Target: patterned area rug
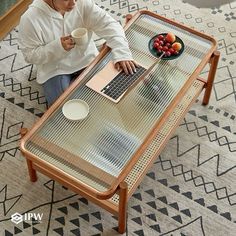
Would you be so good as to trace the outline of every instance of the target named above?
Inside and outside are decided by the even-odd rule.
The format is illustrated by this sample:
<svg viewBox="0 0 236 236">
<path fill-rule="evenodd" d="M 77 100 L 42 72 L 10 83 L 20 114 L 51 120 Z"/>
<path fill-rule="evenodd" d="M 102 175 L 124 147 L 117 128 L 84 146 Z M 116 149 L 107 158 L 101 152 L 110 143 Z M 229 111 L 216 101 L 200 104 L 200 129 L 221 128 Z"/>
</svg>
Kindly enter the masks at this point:
<svg viewBox="0 0 236 236">
<path fill-rule="evenodd" d="M 172 138 L 129 201 L 126 235 L 150 236 L 155 235 L 189 235 L 197 236 L 206 235 L 211 236 L 236 235 L 236 124 L 235 120 L 236 100 L 236 8 L 236 2 L 232 1 L 212 8 L 199 8 L 189 4 L 195 1 L 147 0 L 96 0 L 97 4 L 123 23 L 125 14 L 135 12 L 141 9 L 148 9 L 204 32 L 214 36 L 218 42 L 218 48 L 221 53 L 218 69 L 210 104 L 205 107 L 201 106 L 201 96 L 183 120 Z M 25 159 L 21 156 L 18 146 L 20 137 L 19 131 L 22 126 L 30 128 L 45 111 L 45 99 L 41 89 L 35 82 L 35 67 L 25 63 L 17 43 L 18 32 L 16 27 L 0 44 L 0 171 L 0 234 L 5 236 L 16 235 L 28 236 L 33 235 L 66 235 L 86 236 L 91 235 L 118 235 L 116 230 L 117 220 L 109 213 L 43 175 L 39 174 L 38 182 L 33 183 L 29 181 Z M 10 219 L 15 212 L 23 215 L 24 220 L 18 224 L 13 223 Z M 208 68 L 202 74 L 203 78 Z M 28 213 L 34 213 L 33 217 Z"/>
</svg>

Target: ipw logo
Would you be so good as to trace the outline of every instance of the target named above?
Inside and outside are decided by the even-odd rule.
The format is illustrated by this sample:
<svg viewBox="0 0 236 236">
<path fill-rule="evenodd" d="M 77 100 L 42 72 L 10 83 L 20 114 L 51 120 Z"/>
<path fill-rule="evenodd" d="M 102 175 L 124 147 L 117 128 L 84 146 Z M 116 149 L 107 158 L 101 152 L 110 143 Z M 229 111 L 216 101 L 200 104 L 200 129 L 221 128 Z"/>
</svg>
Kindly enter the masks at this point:
<svg viewBox="0 0 236 236">
<path fill-rule="evenodd" d="M 15 212 L 12 216 L 11 214 L 11 221 L 16 224 L 18 224 L 24 220 L 25 221 L 32 221 L 32 218 L 33 220 L 38 222 L 42 220 L 43 214 L 44 213 L 39 214 L 41 213 L 27 213 L 23 215 L 20 214 L 16 212 L 16 214 Z"/>
</svg>

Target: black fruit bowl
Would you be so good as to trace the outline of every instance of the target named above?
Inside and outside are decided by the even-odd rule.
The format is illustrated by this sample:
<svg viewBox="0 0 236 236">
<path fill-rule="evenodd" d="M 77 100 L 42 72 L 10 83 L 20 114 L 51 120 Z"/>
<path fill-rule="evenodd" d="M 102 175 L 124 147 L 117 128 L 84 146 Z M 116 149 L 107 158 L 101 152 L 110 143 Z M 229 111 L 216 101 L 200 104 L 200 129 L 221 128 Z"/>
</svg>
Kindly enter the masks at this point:
<svg viewBox="0 0 236 236">
<path fill-rule="evenodd" d="M 162 34 L 158 34 L 151 38 L 148 44 L 149 50 L 153 56 L 158 57 L 160 57 L 162 54 L 162 52 L 160 53 L 159 54 L 155 48 L 153 48 L 154 39 L 155 40 L 159 35 L 163 35 L 164 37 L 168 34 L 166 33 L 160 33 Z M 166 57 L 164 56 L 160 59 L 165 60 L 172 60 L 177 58 L 183 53 L 184 49 L 184 44 L 182 40 L 177 36 L 176 37 L 175 43 L 176 42 L 180 43 L 182 47 L 177 55 L 173 55 Z"/>
</svg>

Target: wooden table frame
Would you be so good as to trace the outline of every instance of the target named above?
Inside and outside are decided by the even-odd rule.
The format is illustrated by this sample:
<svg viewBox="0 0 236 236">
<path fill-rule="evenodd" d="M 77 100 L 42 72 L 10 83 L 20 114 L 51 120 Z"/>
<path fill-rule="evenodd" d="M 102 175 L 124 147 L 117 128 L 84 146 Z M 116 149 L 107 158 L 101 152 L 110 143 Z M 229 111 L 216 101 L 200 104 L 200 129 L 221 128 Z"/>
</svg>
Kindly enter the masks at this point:
<svg viewBox="0 0 236 236">
<path fill-rule="evenodd" d="M 105 209 L 118 217 L 119 225 L 118 229 L 119 233 L 124 233 L 126 228 L 126 212 L 128 200 L 132 195 L 136 188 L 140 183 L 157 156 L 165 146 L 173 133 L 178 126 L 177 122 L 165 138 L 165 140 L 161 146 L 153 156 L 149 163 L 143 170 L 139 179 L 136 179 L 132 189 L 128 189 L 128 185 L 125 180 L 125 179 L 130 172 L 140 156 L 142 155 L 163 125 L 184 96 L 195 81 L 198 80 L 202 83 L 202 89 L 205 89 L 202 105 L 207 105 L 209 101 L 212 89 L 214 79 L 220 54 L 216 49 L 216 44 L 215 40 L 207 35 L 203 34 L 185 26 L 145 10 L 139 12 L 132 18 L 129 14 L 127 18 L 126 30 L 141 14 L 149 14 L 183 29 L 196 34 L 213 42 L 213 47 L 202 61 L 198 67 L 190 77 L 185 88 L 180 91 L 176 99 L 171 104 L 156 126 L 149 135 L 143 146 L 135 154 L 135 156 L 126 170 L 122 172 L 117 181 L 110 190 L 104 193 L 97 192 L 92 188 L 83 184 L 73 177 L 39 158 L 27 150 L 26 151 L 25 144 L 26 142 L 60 105 L 64 100 L 80 83 L 85 76 L 107 53 L 110 49 L 105 46 L 98 56 L 79 77 L 45 113 L 41 119 L 34 126 L 28 133 L 26 128 L 21 129 L 21 133 L 22 137 L 20 146 L 22 153 L 26 158 L 30 180 L 33 182 L 37 181 L 37 177 L 36 170 L 57 181 L 77 193 Z M 207 80 L 199 78 L 197 77 L 203 69 L 209 62 L 210 68 Z M 180 122 L 188 110 L 190 106 L 195 100 L 201 91 L 198 91 L 184 113 L 178 118 L 178 122 Z M 111 202 L 110 199 L 115 194 L 119 194 L 119 201 L 118 205 Z"/>
</svg>

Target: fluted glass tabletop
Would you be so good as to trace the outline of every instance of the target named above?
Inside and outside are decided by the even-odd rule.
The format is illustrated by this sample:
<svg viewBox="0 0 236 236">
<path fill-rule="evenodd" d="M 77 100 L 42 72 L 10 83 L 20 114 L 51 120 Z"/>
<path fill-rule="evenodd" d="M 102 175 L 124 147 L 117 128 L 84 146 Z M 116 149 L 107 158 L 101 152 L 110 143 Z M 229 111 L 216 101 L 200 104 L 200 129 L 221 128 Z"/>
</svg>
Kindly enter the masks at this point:
<svg viewBox="0 0 236 236">
<path fill-rule="evenodd" d="M 157 65 L 154 71 L 141 81 L 117 104 L 111 101 L 90 89 L 84 84 L 88 81 L 111 60 L 111 55 L 109 52 L 103 60 L 96 65 L 85 77 L 80 85 L 69 95 L 61 106 L 46 120 L 26 143 L 26 149 L 43 160 L 62 170 L 87 185 L 101 192 L 105 191 L 110 188 L 112 184 L 120 175 L 131 161 L 134 155 L 142 146 L 144 142 L 150 134 L 160 118 L 197 68 L 212 46 L 212 42 L 199 36 L 149 15 L 143 14 L 136 19 L 134 23 L 126 30 L 126 34 L 134 59 L 139 63 L 146 66 L 148 68 L 156 61 L 156 57 L 149 52 L 148 44 L 150 39 L 156 35 L 165 32 L 172 32 L 184 41 L 185 49 L 181 56 L 174 60 L 161 60 Z M 87 102 L 89 106 L 89 114 L 85 119 L 77 122 L 68 120 L 62 113 L 62 107 L 65 102 L 72 99 L 81 99 Z"/>
</svg>

